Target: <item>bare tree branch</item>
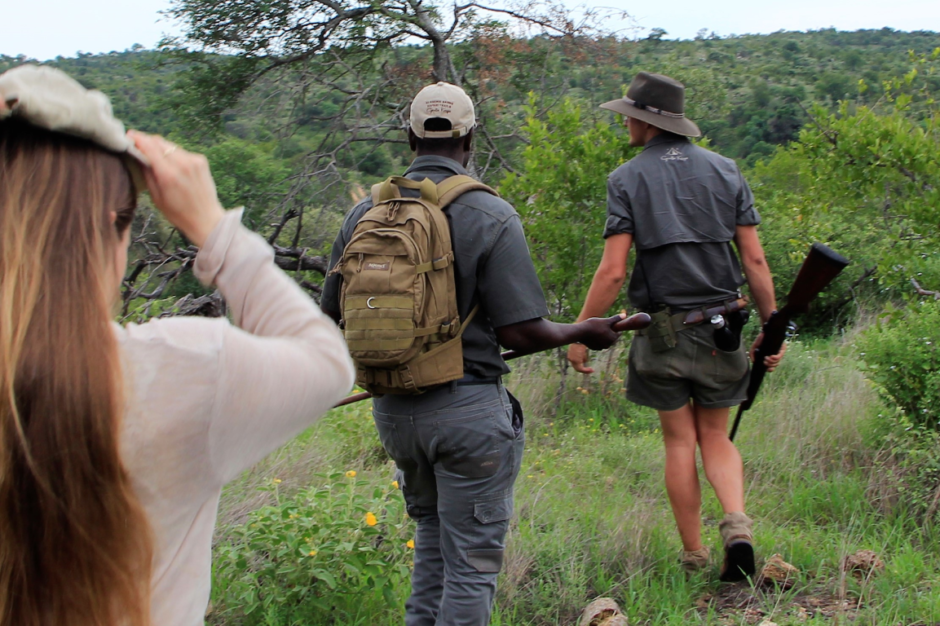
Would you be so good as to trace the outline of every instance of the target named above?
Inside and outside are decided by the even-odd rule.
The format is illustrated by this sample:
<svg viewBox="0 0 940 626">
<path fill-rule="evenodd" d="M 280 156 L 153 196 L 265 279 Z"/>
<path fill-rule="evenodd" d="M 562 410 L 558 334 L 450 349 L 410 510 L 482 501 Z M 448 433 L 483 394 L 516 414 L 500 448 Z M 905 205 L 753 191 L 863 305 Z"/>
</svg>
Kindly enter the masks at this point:
<svg viewBox="0 0 940 626">
<path fill-rule="evenodd" d="M 923 296 L 932 297 L 937 300 L 940 300 L 940 291 L 935 291 L 927 290 L 922 287 L 921 286 L 916 279 L 912 278 L 911 282 L 915 289 L 915 291 L 918 295 Z"/>
</svg>

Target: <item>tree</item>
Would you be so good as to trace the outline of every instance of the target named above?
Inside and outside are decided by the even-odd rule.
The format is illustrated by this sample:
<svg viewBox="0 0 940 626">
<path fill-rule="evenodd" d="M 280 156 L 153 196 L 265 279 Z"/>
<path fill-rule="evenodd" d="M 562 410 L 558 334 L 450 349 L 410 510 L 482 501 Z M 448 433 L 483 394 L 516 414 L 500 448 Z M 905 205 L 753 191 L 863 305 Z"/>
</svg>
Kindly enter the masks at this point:
<svg viewBox="0 0 940 626">
<path fill-rule="evenodd" d="M 872 108 L 844 101 L 834 114 L 818 105 L 808 112 L 811 122 L 800 132 L 799 140 L 757 167 L 753 179 L 756 196 L 764 217 L 765 246 L 771 266 L 782 279 L 777 284 L 785 289 L 810 243 L 823 240 L 854 262 L 821 298 L 815 322 L 830 318 L 852 302 L 883 304 L 940 288 L 940 226 L 940 113 L 930 89 L 940 55 L 940 47 L 930 57 L 915 58 L 915 66 L 906 76 L 887 82 L 880 106 Z"/>
<path fill-rule="evenodd" d="M 586 119 L 581 105 L 569 99 L 548 112 L 545 120 L 540 119 L 537 99 L 532 95 L 526 111 L 526 121 L 523 131 L 529 142 L 523 152 L 523 174 L 508 174 L 500 188 L 505 198 L 515 205 L 523 220 L 537 272 L 555 319 L 572 321 L 580 310 L 603 249 L 602 234 L 606 217 L 606 179 L 608 174 L 638 151 L 629 147 L 627 133 L 618 127 L 614 116 L 604 111 L 597 121 Z"/>
<path fill-rule="evenodd" d="M 316 296 L 327 261 L 317 254 L 348 204 L 347 189 L 355 198 L 362 197 L 362 174 L 385 176 L 408 157 L 404 129 L 411 95 L 432 79 L 463 85 L 477 103 L 478 126 L 473 168 L 481 179 L 511 167 L 506 157 L 519 143 L 516 125 L 502 123 L 504 102 L 495 94 L 499 86 L 512 86 L 518 75 L 541 71 L 543 88 L 568 89 L 564 71 L 545 72 L 567 55 L 574 60 L 619 44 L 604 28 L 604 19 L 612 13 L 594 10 L 574 13 L 556 1 L 522 1 L 490 6 L 476 2 L 449 5 L 425 0 L 375 1 L 369 0 L 175 0 L 167 14 L 185 25 L 182 38 L 165 41 L 163 47 L 184 69 L 171 98 L 184 125 L 180 141 L 206 144 L 220 141 L 226 131 L 248 141 L 274 142 L 277 147 L 269 157 L 291 159 L 292 171 L 262 167 L 263 182 L 254 168 L 269 162 L 247 149 L 248 162 L 241 166 L 230 148 L 210 148 L 217 161 L 236 175 L 219 189 L 250 189 L 262 183 L 272 190 L 265 198 L 280 197 L 275 207 L 253 208 L 249 217 L 274 247 L 279 265 L 296 271 L 298 281 Z M 184 270 L 192 263 L 184 241 L 175 249 L 144 236 L 137 241 L 145 250 L 140 260 L 147 268 L 170 266 Z M 128 302 L 146 296 L 154 300 L 167 294 L 167 283 L 181 276 L 176 270 L 160 269 L 156 288 L 141 286 L 128 291 Z M 321 228 L 315 231 L 308 226 L 312 212 Z"/>
<path fill-rule="evenodd" d="M 292 88 L 294 101 L 305 101 L 312 92 L 332 91 L 346 95 L 342 108 L 332 117 L 343 119 L 347 127 L 369 129 L 368 141 L 389 141 L 388 132 L 399 130 L 408 100 L 416 86 L 434 80 L 464 86 L 470 73 L 482 66 L 473 54 L 479 39 L 526 34 L 590 45 L 593 38 L 607 33 L 602 22 L 610 13 L 591 9 L 576 15 L 559 2 L 524 1 L 494 7 L 475 2 L 451 5 L 423 0 L 399 0 L 391 3 L 371 0 L 175 0 L 167 15 L 181 21 L 186 29 L 182 38 L 164 41 L 164 48 L 180 53 L 191 68 L 183 90 L 194 113 L 203 120 L 218 121 L 252 86 L 269 85 L 286 77 Z M 426 49 L 402 55 L 392 52 L 416 43 L 428 46 L 433 58 L 425 64 Z"/>
</svg>

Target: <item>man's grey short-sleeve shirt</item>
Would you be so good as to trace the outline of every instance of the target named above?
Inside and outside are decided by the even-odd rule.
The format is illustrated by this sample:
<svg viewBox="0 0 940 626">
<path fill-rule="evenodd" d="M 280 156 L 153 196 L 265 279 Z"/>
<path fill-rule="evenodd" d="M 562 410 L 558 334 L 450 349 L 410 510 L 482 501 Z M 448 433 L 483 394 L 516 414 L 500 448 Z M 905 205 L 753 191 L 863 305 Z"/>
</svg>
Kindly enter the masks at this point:
<svg viewBox="0 0 940 626">
<path fill-rule="evenodd" d="M 464 319 L 478 302 L 480 309 L 463 334 L 464 374 L 480 378 L 491 378 L 507 373 L 509 369 L 501 357 L 494 329 L 549 315 L 543 292 L 531 260 L 519 216 L 509 203 L 484 191 L 472 191 L 464 194 L 444 209 L 449 221 L 455 258 L 455 278 L 460 319 Z M 467 173 L 466 169 L 451 159 L 435 156 L 418 156 L 404 175 L 418 181 L 428 178 L 438 183 L 451 176 Z M 367 198 L 353 208 L 348 214 L 332 248 L 329 268 L 335 267 L 358 221 L 372 206 L 371 198 Z M 325 310 L 339 311 L 340 275 L 331 275 L 324 283 L 321 305 Z M 402 194 L 413 192 L 402 188 Z"/>
<path fill-rule="evenodd" d="M 755 225 L 760 223 L 751 191 L 734 161 L 693 144 L 686 138 L 663 133 L 649 141 L 641 153 L 614 171 L 608 178 L 608 208 L 604 236 L 631 233 L 638 252 L 638 261 L 628 288 L 628 295 L 633 305 L 643 309 L 662 303 L 679 309 L 733 298 L 744 281 L 737 256 L 730 245 L 737 225 Z"/>
</svg>

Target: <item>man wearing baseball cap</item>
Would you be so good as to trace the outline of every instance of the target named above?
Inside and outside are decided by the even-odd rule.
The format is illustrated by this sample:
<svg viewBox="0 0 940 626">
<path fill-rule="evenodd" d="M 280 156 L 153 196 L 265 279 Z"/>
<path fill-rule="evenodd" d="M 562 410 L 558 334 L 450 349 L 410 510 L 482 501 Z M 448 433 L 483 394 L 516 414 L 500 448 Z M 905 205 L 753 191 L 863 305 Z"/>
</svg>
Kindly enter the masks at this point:
<svg viewBox="0 0 940 626">
<path fill-rule="evenodd" d="M 500 355 L 500 346 L 531 353 L 580 340 L 598 348 L 608 347 L 617 338 L 609 320 L 591 319 L 578 324 L 556 324 L 543 319 L 549 312 L 529 254 L 519 216 L 510 204 L 483 189 L 464 193 L 443 209 L 450 226 L 453 249 L 457 307 L 466 325 L 462 338 L 464 377 L 426 390 L 419 395 L 386 395 L 374 398 L 374 419 L 385 449 L 395 461 L 408 513 L 417 523 L 412 593 L 405 606 L 407 626 L 483 626 L 489 622 L 498 574 L 502 565 L 506 534 L 513 509 L 513 484 L 520 468 L 524 442 L 521 408 L 503 387 L 501 376 L 510 371 Z M 467 175 L 475 118 L 472 101 L 461 88 L 442 82 L 423 88 L 412 101 L 408 137 L 416 157 L 403 176 L 416 181 L 428 179 L 437 184 L 453 176 Z M 349 213 L 332 248 L 330 267 L 335 269 L 359 221 L 374 203 L 367 197 Z M 341 273 L 331 272 L 325 283 L 320 307 L 338 321 L 340 317 Z M 401 186 L 401 195 L 419 193 Z"/>
<path fill-rule="evenodd" d="M 750 190 L 734 161 L 689 142 L 701 134 L 695 123 L 684 116 L 684 85 L 666 76 L 640 72 L 630 84 L 626 97 L 600 105 L 623 116 L 631 145 L 644 150 L 609 175 L 604 252 L 579 319 L 606 312 L 615 300 L 626 277 L 629 250 L 636 244 L 637 260 L 627 293 L 632 305 L 653 315 L 653 325 L 635 335 L 630 349 L 626 398 L 659 411 L 666 451 L 666 487 L 683 545 L 681 564 L 686 571 L 698 571 L 708 564 L 709 552 L 701 537 L 701 495 L 696 466 L 696 444 L 700 447 L 706 474 L 726 514 L 719 525 L 724 551 L 720 580 L 733 582 L 755 574 L 751 521 L 745 514 L 742 459 L 726 433 L 730 408 L 745 400 L 750 365 L 739 335 L 744 319 L 735 311 L 745 277 L 762 322 L 767 320 L 776 307 L 773 283 L 755 227 L 761 222 Z M 567 357 L 577 371 L 590 373 L 585 345 L 571 345 Z M 720 319 L 689 318 L 689 312 L 727 305 Z M 727 326 L 737 332 L 737 345 L 716 340 L 716 332 Z M 782 354 L 766 358 L 770 372 Z"/>
</svg>

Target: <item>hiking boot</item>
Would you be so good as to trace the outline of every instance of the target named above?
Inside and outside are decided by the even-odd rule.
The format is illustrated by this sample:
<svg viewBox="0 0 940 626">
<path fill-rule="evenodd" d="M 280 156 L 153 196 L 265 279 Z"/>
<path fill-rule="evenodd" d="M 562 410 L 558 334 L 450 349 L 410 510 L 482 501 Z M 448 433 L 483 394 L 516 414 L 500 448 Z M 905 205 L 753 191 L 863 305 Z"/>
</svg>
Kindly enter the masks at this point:
<svg viewBox="0 0 940 626">
<path fill-rule="evenodd" d="M 706 568 L 708 564 L 710 553 L 710 549 L 706 546 L 694 551 L 683 551 L 680 558 L 680 566 L 687 574 L 694 574 Z"/>
<path fill-rule="evenodd" d="M 719 530 L 722 538 L 725 555 L 723 564 L 720 570 L 719 580 L 723 582 L 737 582 L 754 576 L 756 570 L 754 557 L 753 538 L 751 530 L 752 520 L 742 512 L 727 513 L 719 525 Z"/>
</svg>

